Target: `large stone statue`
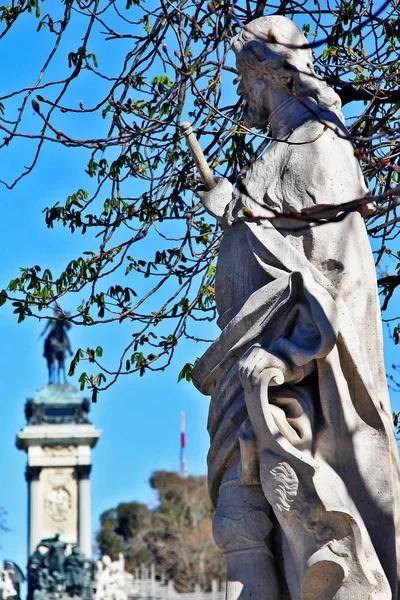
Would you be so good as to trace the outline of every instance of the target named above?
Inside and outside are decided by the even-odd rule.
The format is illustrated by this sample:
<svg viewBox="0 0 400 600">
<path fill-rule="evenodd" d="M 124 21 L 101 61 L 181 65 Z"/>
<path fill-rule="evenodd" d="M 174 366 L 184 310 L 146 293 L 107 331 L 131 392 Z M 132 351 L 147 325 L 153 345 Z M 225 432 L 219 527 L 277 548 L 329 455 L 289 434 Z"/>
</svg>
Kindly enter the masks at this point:
<svg viewBox="0 0 400 600">
<path fill-rule="evenodd" d="M 129 579 L 129 576 L 125 571 L 125 564 L 123 554 L 120 552 L 118 561 L 112 561 L 108 555 L 104 555 L 101 560 L 97 561 L 97 566 L 95 582 L 96 591 L 95 600 L 127 600 L 126 585 L 127 575 Z"/>
<path fill-rule="evenodd" d="M 224 230 L 216 274 L 216 301 L 222 333 L 195 366 L 192 376 L 199 390 L 212 397 L 209 416 L 210 449 L 208 458 L 210 494 L 216 508 L 213 527 L 215 539 L 226 555 L 228 567 L 227 599 L 232 600 L 325 600 L 398 599 L 397 571 L 399 522 L 399 471 L 383 362 L 380 316 L 373 260 L 361 212 L 351 212 L 341 221 L 312 226 L 293 217 L 301 210 L 319 205 L 333 206 L 366 196 L 367 190 L 343 121 L 339 98 L 314 72 L 310 49 L 300 47 L 307 42 L 298 28 L 285 17 L 273 16 L 253 20 L 232 42 L 241 81 L 237 92 L 246 100 L 245 118 L 249 126 L 261 128 L 270 122 L 274 141 L 238 182 L 235 191 L 224 178 L 210 191 L 198 192 L 206 209 L 220 221 Z"/>
<path fill-rule="evenodd" d="M 44 335 L 49 328 L 50 331 L 45 339 L 44 348 L 44 356 L 47 361 L 49 376 L 49 383 L 61 383 L 61 372 L 63 372 L 63 380 L 66 384 L 65 359 L 67 350 L 72 357 L 72 352 L 69 340 L 66 331 L 72 325 L 60 314 L 56 312 L 54 318 L 48 322 L 44 330 L 41 335 Z"/>
<path fill-rule="evenodd" d="M 20 600 L 20 584 L 24 582 L 25 580 L 24 576 L 20 568 L 12 561 L 6 560 L 3 566 L 0 563 L 0 600 Z"/>
</svg>

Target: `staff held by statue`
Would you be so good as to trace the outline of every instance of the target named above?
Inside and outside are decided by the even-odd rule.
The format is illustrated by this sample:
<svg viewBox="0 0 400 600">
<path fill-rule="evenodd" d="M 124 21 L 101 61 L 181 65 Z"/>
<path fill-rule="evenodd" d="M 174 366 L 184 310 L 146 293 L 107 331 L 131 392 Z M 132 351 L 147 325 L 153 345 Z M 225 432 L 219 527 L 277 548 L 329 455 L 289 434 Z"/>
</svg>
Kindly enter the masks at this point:
<svg viewBox="0 0 400 600">
<path fill-rule="evenodd" d="M 197 168 L 198 168 L 201 180 L 208 191 L 216 187 L 217 182 L 207 162 L 200 146 L 193 132 L 193 130 L 189 122 L 183 122 L 181 125 L 181 129 L 186 139 L 187 145 Z"/>
</svg>

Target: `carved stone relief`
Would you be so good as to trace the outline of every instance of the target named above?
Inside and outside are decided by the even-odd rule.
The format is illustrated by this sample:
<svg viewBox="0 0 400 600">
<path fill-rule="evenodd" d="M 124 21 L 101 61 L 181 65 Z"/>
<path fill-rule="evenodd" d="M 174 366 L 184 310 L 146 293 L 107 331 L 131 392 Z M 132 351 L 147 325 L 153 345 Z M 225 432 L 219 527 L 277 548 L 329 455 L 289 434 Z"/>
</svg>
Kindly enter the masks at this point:
<svg viewBox="0 0 400 600">
<path fill-rule="evenodd" d="M 58 533 L 63 533 L 63 540 L 73 543 L 77 543 L 77 481 L 75 477 L 73 467 L 64 467 L 60 468 L 44 468 L 41 473 L 42 495 L 42 513 L 43 533 L 42 537 L 49 537 Z"/>
<path fill-rule="evenodd" d="M 58 486 L 53 488 L 51 492 L 48 495 L 45 501 L 45 508 L 46 512 L 52 520 L 60 524 L 60 528 L 64 524 L 68 517 L 68 514 L 71 509 L 72 504 L 70 491 L 63 486 Z"/>
<path fill-rule="evenodd" d="M 53 457 L 58 456 L 63 456 L 72 454 L 77 451 L 77 446 L 71 445 L 65 446 L 61 444 L 54 445 L 42 446 L 42 449 L 45 454 Z"/>
</svg>

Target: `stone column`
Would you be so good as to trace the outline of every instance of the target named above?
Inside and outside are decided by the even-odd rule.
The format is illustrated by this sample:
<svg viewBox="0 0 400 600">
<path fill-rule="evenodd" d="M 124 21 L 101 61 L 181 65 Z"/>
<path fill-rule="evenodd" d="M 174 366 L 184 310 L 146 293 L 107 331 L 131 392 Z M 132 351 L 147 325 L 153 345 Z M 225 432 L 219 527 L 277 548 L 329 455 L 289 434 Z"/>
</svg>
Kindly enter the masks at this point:
<svg viewBox="0 0 400 600">
<path fill-rule="evenodd" d="M 78 491 L 78 541 L 81 552 L 88 558 L 92 558 L 91 520 L 90 482 L 89 477 L 91 465 L 77 465 Z"/>
<path fill-rule="evenodd" d="M 40 477 L 41 467 L 28 466 L 26 472 L 26 479 L 28 483 L 28 547 L 29 555 L 30 557 L 41 540 L 41 500 Z"/>
</svg>

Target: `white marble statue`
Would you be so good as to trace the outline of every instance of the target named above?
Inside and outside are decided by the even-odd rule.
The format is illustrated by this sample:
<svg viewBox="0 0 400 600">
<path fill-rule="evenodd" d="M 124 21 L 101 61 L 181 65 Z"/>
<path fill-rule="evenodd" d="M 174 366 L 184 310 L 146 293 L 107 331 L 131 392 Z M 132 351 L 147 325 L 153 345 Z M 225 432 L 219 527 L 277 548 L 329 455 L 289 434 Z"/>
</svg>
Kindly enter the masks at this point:
<svg viewBox="0 0 400 600">
<path fill-rule="evenodd" d="M 120 552 L 118 561 L 112 561 L 110 557 L 106 555 L 103 556 L 101 560 L 97 561 L 96 584 L 96 600 L 127 600 L 127 595 L 125 587 L 125 578 L 124 559 L 122 554 Z"/>
<path fill-rule="evenodd" d="M 18 598 L 18 592 L 14 586 L 10 573 L 8 570 L 0 566 L 0 600 L 8 600 L 12 598 Z"/>
<path fill-rule="evenodd" d="M 399 477 L 396 446 L 384 370 L 380 316 L 373 259 L 361 213 L 353 211 L 341 221 L 314 226 L 290 217 L 294 212 L 317 205 L 333 205 L 365 197 L 367 190 L 343 121 L 338 95 L 315 75 L 304 35 L 291 21 L 278 15 L 254 20 L 232 41 L 241 81 L 237 93 L 244 97 L 246 125 L 259 128 L 270 122 L 274 139 L 262 157 L 250 166 L 235 188 L 223 178 L 212 191 L 199 191 L 204 207 L 221 222 L 224 231 L 216 273 L 216 300 L 222 332 L 194 368 L 193 379 L 201 392 L 211 396 L 209 427 L 211 443 L 208 460 L 210 494 L 216 508 L 213 526 L 216 542 L 226 555 L 228 567 L 227 599 L 232 600 L 328 600 L 399 599 L 398 581 Z M 285 215 L 270 222 L 271 209 Z"/>
</svg>

